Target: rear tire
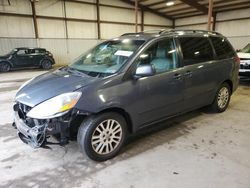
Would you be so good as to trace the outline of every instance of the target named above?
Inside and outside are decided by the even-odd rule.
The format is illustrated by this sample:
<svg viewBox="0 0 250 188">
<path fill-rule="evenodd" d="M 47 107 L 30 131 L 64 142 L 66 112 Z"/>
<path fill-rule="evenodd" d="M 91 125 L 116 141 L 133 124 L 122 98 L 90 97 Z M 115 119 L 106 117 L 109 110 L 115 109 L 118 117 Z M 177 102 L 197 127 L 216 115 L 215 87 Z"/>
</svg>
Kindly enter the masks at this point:
<svg viewBox="0 0 250 188">
<path fill-rule="evenodd" d="M 5 62 L 1 63 L 0 64 L 0 72 L 6 72 L 10 71 L 11 66 L 10 65 L 9 63 Z"/>
<path fill-rule="evenodd" d="M 52 68 L 52 62 L 50 60 L 46 59 L 42 61 L 41 65 L 42 69 L 48 70 Z"/>
<path fill-rule="evenodd" d="M 231 96 L 231 89 L 229 85 L 230 84 L 224 83 L 219 87 L 219 88 L 217 92 L 214 100 L 211 106 L 211 107 L 214 112 L 218 112 L 219 113 L 224 112 L 227 108 L 229 104 Z"/>
<path fill-rule="evenodd" d="M 123 116 L 117 113 L 113 112 L 110 112 L 91 116 L 84 120 L 80 127 L 78 131 L 77 140 L 81 151 L 84 156 L 86 156 L 95 161 L 105 161 L 112 158 L 116 156 L 122 147 L 126 138 L 127 130 L 127 124 Z"/>
</svg>

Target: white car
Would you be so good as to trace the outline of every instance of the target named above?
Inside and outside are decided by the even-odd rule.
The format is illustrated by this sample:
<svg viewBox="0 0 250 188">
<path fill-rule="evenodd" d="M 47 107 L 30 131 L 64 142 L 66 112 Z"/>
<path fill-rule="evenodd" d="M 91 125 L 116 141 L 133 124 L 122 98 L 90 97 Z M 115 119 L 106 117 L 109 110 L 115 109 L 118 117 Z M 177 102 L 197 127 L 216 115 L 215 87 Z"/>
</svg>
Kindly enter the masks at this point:
<svg viewBox="0 0 250 188">
<path fill-rule="evenodd" d="M 240 59 L 240 64 L 239 75 L 242 76 L 249 76 L 250 78 L 250 42 L 248 45 L 243 48 L 239 53 L 238 51 L 238 55 Z"/>
</svg>

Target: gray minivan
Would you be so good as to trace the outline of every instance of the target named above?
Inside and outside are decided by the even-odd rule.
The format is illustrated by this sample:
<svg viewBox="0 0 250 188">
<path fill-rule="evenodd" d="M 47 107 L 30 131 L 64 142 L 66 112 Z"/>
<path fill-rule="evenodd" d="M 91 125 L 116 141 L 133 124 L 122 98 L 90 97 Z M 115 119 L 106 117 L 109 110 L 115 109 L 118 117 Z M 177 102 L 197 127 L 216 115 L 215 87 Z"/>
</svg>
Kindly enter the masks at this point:
<svg viewBox="0 0 250 188">
<path fill-rule="evenodd" d="M 77 135 L 77 139 L 81 152 L 93 160 L 102 161 L 112 158 L 118 153 L 125 141 L 127 135 L 171 117 L 209 105 L 217 112 L 224 112 L 228 106 L 231 94 L 235 91 L 238 85 L 239 58 L 226 38 L 217 32 L 198 30 L 163 30 L 154 32 L 129 33 L 102 43 L 82 55 L 71 64 L 29 80 L 17 92 L 14 105 L 15 117 L 13 125 L 18 130 L 18 134 L 22 141 L 34 147 L 45 146 L 48 135 L 56 135 L 61 144 L 66 144 Z"/>
</svg>

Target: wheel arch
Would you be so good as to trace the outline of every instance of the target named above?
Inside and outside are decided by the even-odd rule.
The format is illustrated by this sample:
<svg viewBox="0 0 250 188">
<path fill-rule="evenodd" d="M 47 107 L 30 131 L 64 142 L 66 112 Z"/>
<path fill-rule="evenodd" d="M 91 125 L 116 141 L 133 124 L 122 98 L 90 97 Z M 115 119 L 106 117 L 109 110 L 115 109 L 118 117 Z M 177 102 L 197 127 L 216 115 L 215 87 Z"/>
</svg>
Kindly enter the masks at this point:
<svg viewBox="0 0 250 188">
<path fill-rule="evenodd" d="M 231 93 L 232 95 L 233 89 L 233 82 L 229 79 L 226 80 L 221 84 L 226 83 L 229 85 Z"/>
<path fill-rule="evenodd" d="M 10 61 L 5 60 L 1 60 L 0 63 L 8 63 L 12 69 L 13 65 Z"/>
<path fill-rule="evenodd" d="M 39 65 L 39 67 L 40 65 L 41 67 L 44 60 L 48 60 L 52 63 L 50 64 L 53 65 L 53 61 L 49 58 L 47 57 L 45 57 L 41 59 Z"/>
<path fill-rule="evenodd" d="M 132 120 L 128 112 L 127 112 L 123 109 L 119 107 L 112 107 L 110 108 L 109 108 L 102 110 L 99 112 L 98 111 L 98 115 L 99 113 L 114 112 L 115 112 L 121 115 L 125 118 L 127 125 L 128 131 L 129 133 L 133 133 L 134 132 Z"/>
</svg>

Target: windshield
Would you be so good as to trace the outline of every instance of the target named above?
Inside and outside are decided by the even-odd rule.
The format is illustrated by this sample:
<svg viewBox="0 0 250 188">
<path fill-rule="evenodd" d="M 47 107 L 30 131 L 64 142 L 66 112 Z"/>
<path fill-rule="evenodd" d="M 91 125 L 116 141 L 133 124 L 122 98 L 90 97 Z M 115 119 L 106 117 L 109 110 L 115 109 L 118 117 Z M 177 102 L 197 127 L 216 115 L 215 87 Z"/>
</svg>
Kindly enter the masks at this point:
<svg viewBox="0 0 250 188">
<path fill-rule="evenodd" d="M 3 56 L 5 56 L 13 55 L 17 50 L 15 49 L 13 50 L 12 50 Z"/>
<path fill-rule="evenodd" d="M 86 53 L 83 54 L 78 58 L 71 64 L 69 66 L 70 68 L 75 69 L 91 76 L 98 77 L 103 77 L 108 76 L 115 73 L 126 63 L 128 59 L 145 41 L 143 40 L 135 40 L 126 39 L 122 40 L 114 40 L 105 42 L 98 45 L 94 48 Z"/>
<path fill-rule="evenodd" d="M 241 52 L 246 53 L 250 53 L 250 43 L 242 49 Z"/>
</svg>

